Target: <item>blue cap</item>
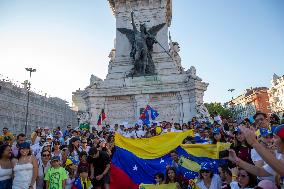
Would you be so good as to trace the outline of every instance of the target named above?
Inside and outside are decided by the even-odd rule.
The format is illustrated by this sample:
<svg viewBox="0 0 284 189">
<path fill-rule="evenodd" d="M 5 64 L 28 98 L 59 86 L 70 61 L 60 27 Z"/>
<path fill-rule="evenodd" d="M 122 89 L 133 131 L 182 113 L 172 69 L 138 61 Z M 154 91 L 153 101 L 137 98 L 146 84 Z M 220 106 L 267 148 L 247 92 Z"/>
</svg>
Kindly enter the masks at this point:
<svg viewBox="0 0 284 189">
<path fill-rule="evenodd" d="M 213 130 L 213 134 L 220 134 L 220 130 L 221 132 L 220 128 L 214 128 Z"/>
<path fill-rule="evenodd" d="M 272 134 L 273 133 L 269 130 L 265 128 L 261 128 L 259 129 L 261 137 L 265 137 Z"/>
<path fill-rule="evenodd" d="M 212 167 L 210 163 L 208 162 L 203 162 L 202 161 L 200 170 L 203 171 L 211 171 L 212 169 Z"/>
<path fill-rule="evenodd" d="M 22 149 L 30 149 L 30 144 L 28 142 L 24 142 L 20 144 L 19 143 L 19 148 Z"/>
<path fill-rule="evenodd" d="M 51 162 L 56 161 L 60 161 L 60 157 L 58 156 L 54 156 L 51 158 Z"/>
<path fill-rule="evenodd" d="M 282 139 L 284 139 L 284 124 L 280 125 L 275 128 L 273 133 L 278 136 Z"/>
<path fill-rule="evenodd" d="M 236 127 L 234 131 L 235 135 L 237 133 L 241 133 L 241 132 L 240 128 Z"/>
</svg>

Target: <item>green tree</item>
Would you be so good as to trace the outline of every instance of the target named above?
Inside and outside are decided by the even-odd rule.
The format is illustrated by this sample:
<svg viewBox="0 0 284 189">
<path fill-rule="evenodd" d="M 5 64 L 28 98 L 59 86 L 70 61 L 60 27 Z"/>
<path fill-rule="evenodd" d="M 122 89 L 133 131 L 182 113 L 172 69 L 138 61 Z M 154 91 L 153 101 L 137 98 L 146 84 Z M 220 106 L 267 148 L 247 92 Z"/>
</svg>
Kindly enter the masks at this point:
<svg viewBox="0 0 284 189">
<path fill-rule="evenodd" d="M 230 117 L 232 117 L 232 112 L 228 109 L 227 109 L 219 102 L 213 102 L 209 103 L 204 103 L 204 104 L 208 111 L 210 115 L 213 115 L 215 111 L 216 112 L 223 118 L 227 118 L 226 119 Z"/>
</svg>

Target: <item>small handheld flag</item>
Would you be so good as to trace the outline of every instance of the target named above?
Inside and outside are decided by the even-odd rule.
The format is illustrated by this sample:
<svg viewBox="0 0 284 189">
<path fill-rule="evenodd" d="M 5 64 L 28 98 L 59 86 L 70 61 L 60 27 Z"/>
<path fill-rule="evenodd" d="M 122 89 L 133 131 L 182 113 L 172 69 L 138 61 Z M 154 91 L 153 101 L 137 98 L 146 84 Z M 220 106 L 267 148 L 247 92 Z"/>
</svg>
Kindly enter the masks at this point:
<svg viewBox="0 0 284 189">
<path fill-rule="evenodd" d="M 101 111 L 101 115 L 100 113 L 99 118 L 97 123 L 98 127 L 100 125 L 102 125 L 102 123 L 106 118 L 106 114 L 104 113 L 104 109 L 102 109 Z"/>
<path fill-rule="evenodd" d="M 148 105 L 147 104 L 146 108 L 145 108 L 140 116 L 140 118 L 143 122 L 143 124 L 150 125 L 150 120 L 154 120 L 159 116 L 159 112 L 158 114 L 157 110 L 154 109 Z"/>
</svg>

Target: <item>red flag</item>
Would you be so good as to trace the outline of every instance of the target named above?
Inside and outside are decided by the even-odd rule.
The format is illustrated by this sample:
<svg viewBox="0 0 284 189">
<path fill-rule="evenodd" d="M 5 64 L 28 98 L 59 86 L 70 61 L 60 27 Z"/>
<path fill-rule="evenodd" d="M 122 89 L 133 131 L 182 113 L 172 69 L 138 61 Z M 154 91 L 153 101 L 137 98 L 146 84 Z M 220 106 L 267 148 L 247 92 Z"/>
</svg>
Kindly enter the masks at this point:
<svg viewBox="0 0 284 189">
<path fill-rule="evenodd" d="M 102 125 L 102 123 L 106 118 L 106 113 L 105 115 L 103 108 L 101 111 L 101 115 L 100 113 L 99 118 L 97 123 L 98 127 L 100 125 Z"/>
</svg>

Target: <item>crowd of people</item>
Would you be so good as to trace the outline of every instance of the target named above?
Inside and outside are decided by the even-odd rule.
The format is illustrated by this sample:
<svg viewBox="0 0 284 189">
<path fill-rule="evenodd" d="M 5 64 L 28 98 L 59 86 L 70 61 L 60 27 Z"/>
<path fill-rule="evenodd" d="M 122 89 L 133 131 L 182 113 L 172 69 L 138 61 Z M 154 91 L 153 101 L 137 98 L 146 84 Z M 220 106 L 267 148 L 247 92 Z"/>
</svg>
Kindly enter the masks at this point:
<svg viewBox="0 0 284 189">
<path fill-rule="evenodd" d="M 100 131 L 94 127 L 89 130 L 74 129 L 70 125 L 62 131 L 60 127 L 50 131 L 49 127 L 37 128 L 29 137 L 22 133 L 15 136 L 7 128 L 3 128 L 3 134 L 0 138 L 0 189 L 92 189 L 108 189 L 110 185 L 110 172 L 111 158 L 115 150 L 114 140 L 117 133 L 129 138 L 148 138 L 170 132 L 184 132 L 190 130 L 194 130 L 194 136 L 189 136 L 184 139 L 183 144 L 214 144 L 221 142 L 231 143 L 230 149 L 219 153 L 220 158 L 227 159 L 227 163 L 219 167 L 218 172 L 214 171 L 210 163 L 205 162 L 200 165 L 199 177 L 195 180 L 188 180 L 180 173 L 179 168 L 181 156 L 175 151 L 170 152 L 172 162 L 163 173 L 156 173 L 155 178 L 156 184 L 163 184 L 176 183 L 177 188 L 224 189 L 244 189 L 248 188 L 269 189 L 283 188 L 284 164 L 283 154 L 284 150 L 284 126 L 278 116 L 274 115 L 269 116 L 258 111 L 252 119 L 246 119 L 239 123 L 231 119 L 222 119 L 216 112 L 211 121 L 199 121 L 194 117 L 190 122 L 181 124 L 164 121 L 160 122 L 153 122 L 150 126 L 140 123 L 129 127 L 128 123 L 101 126 Z"/>
</svg>

